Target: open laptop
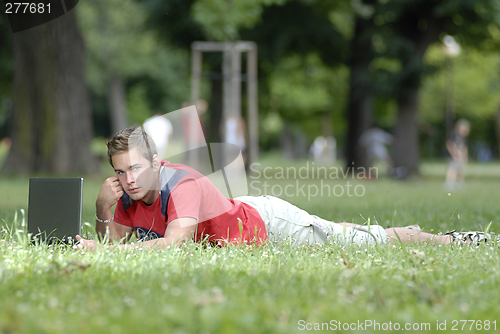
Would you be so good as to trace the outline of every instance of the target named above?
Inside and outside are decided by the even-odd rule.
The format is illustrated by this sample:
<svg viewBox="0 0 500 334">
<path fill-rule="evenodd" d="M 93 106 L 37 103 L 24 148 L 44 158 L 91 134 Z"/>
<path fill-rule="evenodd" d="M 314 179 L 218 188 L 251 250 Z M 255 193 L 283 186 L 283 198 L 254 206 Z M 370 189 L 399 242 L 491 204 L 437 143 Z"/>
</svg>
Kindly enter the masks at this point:
<svg viewBox="0 0 500 334">
<path fill-rule="evenodd" d="M 83 187 L 83 178 L 31 178 L 29 185 L 28 228 L 28 232 L 32 234 L 32 239 L 38 241 L 72 243 L 76 242 L 75 235 L 81 234 L 82 205 Z"/>
</svg>

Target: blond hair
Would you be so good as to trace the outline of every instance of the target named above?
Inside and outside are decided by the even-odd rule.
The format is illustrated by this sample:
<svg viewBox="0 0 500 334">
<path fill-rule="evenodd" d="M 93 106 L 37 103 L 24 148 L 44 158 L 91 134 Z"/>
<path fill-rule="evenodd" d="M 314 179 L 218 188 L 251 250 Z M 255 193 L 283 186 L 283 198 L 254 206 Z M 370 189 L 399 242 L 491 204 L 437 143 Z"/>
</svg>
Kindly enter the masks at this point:
<svg viewBox="0 0 500 334">
<path fill-rule="evenodd" d="M 141 154 L 145 158 L 152 164 L 153 160 L 153 155 L 157 153 L 157 148 L 151 136 L 144 131 L 141 127 L 129 127 L 118 132 L 111 138 L 107 144 L 108 150 L 108 159 L 111 166 L 113 167 L 112 157 L 119 154 L 129 152 L 132 148 L 136 148 Z"/>
</svg>

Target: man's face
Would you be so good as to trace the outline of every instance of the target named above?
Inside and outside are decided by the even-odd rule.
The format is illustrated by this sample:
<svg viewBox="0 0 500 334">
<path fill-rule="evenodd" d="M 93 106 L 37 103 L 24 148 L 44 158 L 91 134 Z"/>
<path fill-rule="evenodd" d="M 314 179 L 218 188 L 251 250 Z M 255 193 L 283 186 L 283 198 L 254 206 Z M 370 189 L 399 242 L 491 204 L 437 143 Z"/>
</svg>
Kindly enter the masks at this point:
<svg viewBox="0 0 500 334">
<path fill-rule="evenodd" d="M 136 148 L 134 148 L 127 152 L 112 156 L 113 165 L 120 183 L 127 194 L 134 200 L 143 200 L 147 203 L 148 196 L 155 186 L 157 180 L 151 164 Z"/>
</svg>

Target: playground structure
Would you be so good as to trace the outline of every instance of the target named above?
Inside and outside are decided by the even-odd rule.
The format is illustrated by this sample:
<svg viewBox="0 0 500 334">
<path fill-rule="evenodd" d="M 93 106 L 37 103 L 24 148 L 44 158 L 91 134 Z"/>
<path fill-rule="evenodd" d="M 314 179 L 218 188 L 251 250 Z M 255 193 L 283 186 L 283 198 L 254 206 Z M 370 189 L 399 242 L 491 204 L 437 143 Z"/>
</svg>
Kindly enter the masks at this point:
<svg viewBox="0 0 500 334">
<path fill-rule="evenodd" d="M 247 52 L 246 76 L 247 86 L 247 109 L 248 121 L 247 125 L 248 133 L 248 158 L 247 165 L 249 166 L 257 160 L 259 151 L 258 140 L 258 103 L 257 80 L 257 47 L 254 42 L 239 41 L 237 42 L 193 42 L 191 46 L 192 51 L 191 82 L 191 104 L 195 105 L 199 99 L 200 83 L 202 72 L 202 56 L 203 52 L 223 52 L 223 63 L 222 70 L 223 84 L 222 99 L 223 103 L 222 120 L 222 124 L 226 124 L 227 119 L 234 116 L 238 121 L 242 118 L 241 87 L 242 78 L 241 69 L 241 53 Z M 233 133 L 234 137 L 237 137 L 238 133 Z M 192 165 L 196 165 L 196 161 L 192 161 Z M 238 131 L 236 128 L 229 131 Z M 197 159 L 194 155 L 192 159 Z"/>
</svg>

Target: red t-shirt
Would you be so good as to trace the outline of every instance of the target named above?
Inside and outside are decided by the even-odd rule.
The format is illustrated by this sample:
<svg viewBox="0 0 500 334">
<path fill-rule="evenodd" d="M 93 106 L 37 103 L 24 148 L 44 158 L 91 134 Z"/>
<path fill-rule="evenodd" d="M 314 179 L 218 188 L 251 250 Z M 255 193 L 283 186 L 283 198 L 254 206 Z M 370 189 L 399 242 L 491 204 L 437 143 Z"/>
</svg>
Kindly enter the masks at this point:
<svg viewBox="0 0 500 334">
<path fill-rule="evenodd" d="M 195 241 L 199 242 L 205 240 L 218 245 L 224 245 L 245 242 L 259 245 L 268 239 L 264 223 L 258 212 L 254 208 L 243 202 L 226 198 L 209 179 L 197 171 L 187 166 L 162 161 L 163 168 L 160 173 L 160 183 L 161 189 L 160 196 L 153 204 L 148 206 L 142 201 L 132 201 L 125 192 L 117 204 L 114 215 L 114 221 L 123 225 L 133 227 L 136 235 L 140 239 L 151 239 L 163 237 L 168 224 L 174 219 L 188 217 L 197 219 L 199 223 L 196 230 Z M 241 225 L 237 219 L 241 219 Z"/>
</svg>

